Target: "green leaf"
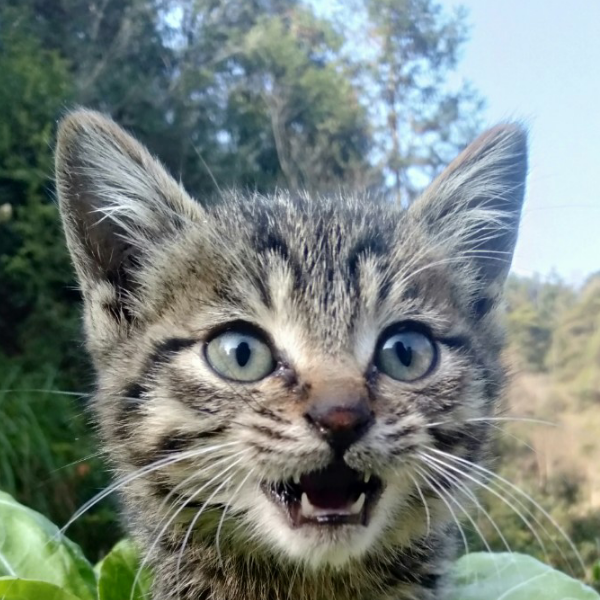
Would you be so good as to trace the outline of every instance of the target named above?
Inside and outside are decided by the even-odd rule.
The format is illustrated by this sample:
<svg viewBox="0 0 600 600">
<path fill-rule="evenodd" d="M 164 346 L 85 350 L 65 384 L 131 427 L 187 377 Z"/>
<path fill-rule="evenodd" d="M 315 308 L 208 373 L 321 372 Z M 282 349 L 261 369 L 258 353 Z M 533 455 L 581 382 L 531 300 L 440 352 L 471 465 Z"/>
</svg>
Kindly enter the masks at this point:
<svg viewBox="0 0 600 600">
<path fill-rule="evenodd" d="M 526 555 L 506 553 L 491 554 L 487 553 L 473 553 L 460 558 L 453 568 L 453 593 L 449 600 L 599 600 L 600 596 L 592 589 L 580 582 Z"/>
<path fill-rule="evenodd" d="M 99 593 L 99 600 L 146 600 L 149 596 L 152 578 L 148 569 L 143 569 L 136 581 L 139 565 L 139 557 L 137 549 L 132 541 L 124 540 L 117 544 L 96 568 L 99 575 L 98 589 Z"/>
<path fill-rule="evenodd" d="M 68 599 L 70 595 L 82 600 L 96 600 L 96 579 L 92 568 L 77 545 L 61 535 L 57 527 L 40 514 L 16 502 L 10 495 L 0 492 L 0 576 L 16 579 L 28 579 L 52 584 L 62 589 Z M 47 596 L 40 594 L 30 598 L 47 600 Z M 14 598 L 12 590 L 7 598 Z"/>
<path fill-rule="evenodd" d="M 0 580 L 0 597 L 3 600 L 81 600 L 68 592 L 53 584 L 41 581 L 11 578 L 6 578 L 2 577 Z"/>
</svg>

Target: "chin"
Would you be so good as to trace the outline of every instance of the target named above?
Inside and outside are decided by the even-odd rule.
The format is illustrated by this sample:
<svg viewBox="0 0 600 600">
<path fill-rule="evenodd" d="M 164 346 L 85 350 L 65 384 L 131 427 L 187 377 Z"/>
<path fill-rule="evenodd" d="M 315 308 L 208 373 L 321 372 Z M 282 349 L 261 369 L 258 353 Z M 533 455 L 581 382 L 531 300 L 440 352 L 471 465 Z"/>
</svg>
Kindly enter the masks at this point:
<svg viewBox="0 0 600 600">
<path fill-rule="evenodd" d="M 285 562 L 300 563 L 314 570 L 327 569 L 341 570 L 378 549 L 392 519 L 400 494 L 377 475 L 357 471 L 342 463 L 334 463 L 325 469 L 300 475 L 289 480 L 272 482 L 261 486 L 260 490 L 254 489 L 250 510 L 246 513 L 256 537 Z"/>
</svg>

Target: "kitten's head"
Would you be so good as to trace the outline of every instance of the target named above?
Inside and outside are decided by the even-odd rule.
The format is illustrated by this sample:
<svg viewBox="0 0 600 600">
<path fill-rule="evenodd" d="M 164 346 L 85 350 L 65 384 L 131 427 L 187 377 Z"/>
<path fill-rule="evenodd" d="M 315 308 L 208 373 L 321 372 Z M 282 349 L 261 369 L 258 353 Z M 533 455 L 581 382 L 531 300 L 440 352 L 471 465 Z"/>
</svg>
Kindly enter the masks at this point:
<svg viewBox="0 0 600 600">
<path fill-rule="evenodd" d="M 308 198 L 281 193 L 271 197 L 231 195 L 210 210 L 193 201 L 148 152 L 113 123 L 96 113 L 79 111 L 63 120 L 56 154 L 58 191 L 67 239 L 83 291 L 88 345 L 98 371 L 96 410 L 106 446 L 121 473 L 136 473 L 124 493 L 152 534 L 174 499 L 184 509 L 165 526 L 195 529 L 193 539 L 219 543 L 222 548 L 271 552 L 283 560 L 338 567 L 427 535 L 428 529 L 445 528 L 454 511 L 450 494 L 459 493 L 457 473 L 480 459 L 502 380 L 498 305 L 514 248 L 526 177 L 526 135 L 512 124 L 491 129 L 468 147 L 408 210 L 366 198 Z"/>
</svg>

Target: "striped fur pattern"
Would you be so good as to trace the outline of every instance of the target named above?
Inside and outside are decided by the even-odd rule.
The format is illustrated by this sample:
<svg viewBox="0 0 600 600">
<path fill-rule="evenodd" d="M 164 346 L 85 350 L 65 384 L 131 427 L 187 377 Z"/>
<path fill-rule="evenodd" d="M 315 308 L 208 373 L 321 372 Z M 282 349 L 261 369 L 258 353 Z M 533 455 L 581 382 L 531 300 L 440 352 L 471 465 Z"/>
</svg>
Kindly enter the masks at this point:
<svg viewBox="0 0 600 600">
<path fill-rule="evenodd" d="M 153 600 L 438 600 L 444 597 L 446 568 L 459 548 L 455 518 L 464 517 L 455 499 L 468 506 L 468 490 L 422 461 L 423 452 L 445 452 L 477 463 L 484 460 L 489 433 L 487 422 L 501 399 L 504 374 L 499 355 L 503 343 L 499 317 L 502 287 L 514 249 L 526 178 L 526 135 L 518 125 L 504 125 L 488 131 L 466 149 L 408 210 L 363 197 L 309 198 L 280 192 L 271 197 L 230 193 L 215 207 L 204 208 L 190 197 L 139 144 L 108 119 L 94 112 L 76 111 L 62 120 L 57 149 L 57 184 L 65 232 L 84 296 L 86 341 L 98 373 L 94 406 L 103 443 L 114 467 L 124 508 L 123 519 L 156 574 Z M 263 486 L 326 466 L 332 459 L 332 450 L 303 420 L 303 406 L 315 394 L 346 386 L 365 388 L 372 403 L 376 421 L 368 433 L 346 451 L 344 461 L 355 470 L 375 472 L 385 485 L 368 526 L 349 525 L 330 530 L 293 528 L 263 490 Z M 243 384 L 222 379 L 207 366 L 201 348 L 213 331 L 237 322 L 253 323 L 269 339 L 278 356 L 279 369 L 259 382 Z M 391 324 L 409 321 L 426 327 L 438 346 L 438 364 L 430 375 L 412 383 L 395 381 L 374 369 L 372 356 L 380 334 Z"/>
</svg>

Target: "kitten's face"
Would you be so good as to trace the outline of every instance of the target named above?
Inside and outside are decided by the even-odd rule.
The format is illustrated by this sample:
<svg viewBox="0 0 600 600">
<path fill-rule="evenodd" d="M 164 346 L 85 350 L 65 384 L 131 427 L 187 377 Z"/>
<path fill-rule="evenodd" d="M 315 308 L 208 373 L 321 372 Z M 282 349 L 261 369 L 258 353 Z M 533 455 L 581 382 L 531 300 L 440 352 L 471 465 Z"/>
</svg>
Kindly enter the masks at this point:
<svg viewBox="0 0 600 600">
<path fill-rule="evenodd" d="M 158 274 L 152 285 L 154 303 L 144 301 L 152 321 L 123 346 L 125 355 L 134 355 L 131 384 L 144 387 L 137 409 L 118 413 L 114 425 L 126 430 L 127 444 L 123 450 L 147 455 L 146 465 L 183 437 L 177 451 L 228 445 L 190 462 L 188 470 L 174 464 L 167 486 L 177 485 L 194 470 L 223 455 L 231 457 L 178 489 L 179 495 L 190 498 L 201 483 L 219 474 L 193 501 L 228 507 L 228 517 L 241 524 L 237 536 L 248 535 L 290 557 L 318 565 L 342 563 L 369 550 L 385 537 L 401 538 L 423 531 L 427 520 L 415 517 L 424 509 L 415 483 L 423 483 L 423 470 L 431 471 L 419 456 L 430 447 L 439 447 L 476 460 L 485 436 L 481 422 L 467 421 L 490 413 L 493 398 L 487 397 L 483 383 L 494 367 L 495 355 L 483 350 L 472 300 L 456 272 L 456 263 L 429 245 L 407 218 L 373 205 L 368 220 L 356 208 L 338 203 L 335 212 L 276 197 L 247 208 L 232 202 L 210 217 L 214 268 L 207 277 L 198 266 L 206 238 L 192 235 L 185 242 L 185 262 L 179 256 L 182 246 L 163 248 L 165 265 L 179 263 L 180 272 Z M 155 350 L 172 338 L 177 338 L 167 356 Z M 478 442 L 467 451 L 464 444 L 466 433 Z M 311 227 L 318 218 L 323 227 Z"/>
<path fill-rule="evenodd" d="M 499 291 L 509 263 L 522 196 L 524 140 L 518 129 L 500 130 L 483 138 L 409 211 L 357 199 L 232 198 L 210 213 L 200 209 L 128 138 L 100 117 L 84 113 L 64 125 L 58 165 L 59 189 L 69 242 L 84 289 L 89 345 L 99 370 L 98 414 L 109 451 L 123 472 L 143 469 L 164 458 L 178 459 L 135 480 L 127 490 L 134 505 L 146 498 L 154 537 L 168 524 L 170 503 L 185 506 L 171 523 L 181 527 L 180 540 L 201 536 L 227 549 L 253 548 L 318 567 L 337 566 L 392 546 L 406 546 L 434 528 L 444 528 L 454 512 L 448 490 L 461 460 L 478 462 L 487 436 L 486 418 L 493 412 L 501 381 L 496 310 Z"/>
</svg>

